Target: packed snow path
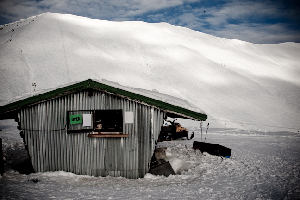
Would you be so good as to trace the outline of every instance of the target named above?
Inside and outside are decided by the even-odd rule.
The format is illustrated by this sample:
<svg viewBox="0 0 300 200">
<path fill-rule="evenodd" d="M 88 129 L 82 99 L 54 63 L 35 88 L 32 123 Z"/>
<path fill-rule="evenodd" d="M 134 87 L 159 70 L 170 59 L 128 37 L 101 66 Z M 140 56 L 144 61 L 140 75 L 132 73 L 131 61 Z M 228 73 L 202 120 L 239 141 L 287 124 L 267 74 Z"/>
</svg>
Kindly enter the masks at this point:
<svg viewBox="0 0 300 200">
<path fill-rule="evenodd" d="M 167 147 L 167 155 L 174 168 L 181 168 L 181 175 L 173 175 L 166 177 L 148 174 L 142 179 L 135 180 L 118 177 L 99 177 L 83 176 L 61 171 L 57 172 L 35 173 L 27 175 L 20 174 L 6 166 L 7 170 L 0 179 L 0 199 L 50 199 L 54 198 L 61 199 L 300 199 L 300 165 L 299 161 L 300 153 L 299 145 L 300 137 L 298 133 L 281 132 L 275 133 L 253 132 L 225 129 L 211 129 L 208 133 L 206 142 L 217 143 L 232 149 L 232 157 L 228 159 L 201 153 L 192 149 L 193 141 L 200 141 L 201 137 L 197 129 L 194 140 L 180 140 L 159 143 L 158 146 Z M 13 156 L 14 152 L 20 154 L 24 149 L 18 130 L 4 127 L 0 134 L 3 141 L 3 149 L 7 160 L 20 158 Z"/>
</svg>

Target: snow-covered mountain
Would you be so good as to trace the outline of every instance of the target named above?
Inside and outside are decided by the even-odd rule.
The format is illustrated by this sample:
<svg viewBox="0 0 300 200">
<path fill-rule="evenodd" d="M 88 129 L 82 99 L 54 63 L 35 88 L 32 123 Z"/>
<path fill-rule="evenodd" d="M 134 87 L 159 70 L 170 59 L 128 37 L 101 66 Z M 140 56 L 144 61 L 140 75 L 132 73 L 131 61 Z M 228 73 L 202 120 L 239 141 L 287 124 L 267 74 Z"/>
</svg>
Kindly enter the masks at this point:
<svg viewBox="0 0 300 200">
<path fill-rule="evenodd" d="M 246 42 L 216 37 L 199 32 L 165 23 L 125 22 L 113 22 L 102 20 L 98 20 L 65 14 L 46 13 L 13 23 L 0 26 L 0 65 L 1 69 L 0 78 L 0 105 L 4 105 L 19 98 L 38 91 L 47 90 L 90 78 L 97 80 L 105 79 L 109 82 L 118 82 L 122 87 L 141 88 L 137 91 L 150 91 L 170 95 L 189 102 L 189 104 L 202 110 L 207 114 L 210 126 L 235 127 L 246 129 L 277 130 L 281 128 L 292 131 L 298 131 L 300 127 L 300 44 L 296 43 L 270 44 L 253 44 Z"/>
</svg>

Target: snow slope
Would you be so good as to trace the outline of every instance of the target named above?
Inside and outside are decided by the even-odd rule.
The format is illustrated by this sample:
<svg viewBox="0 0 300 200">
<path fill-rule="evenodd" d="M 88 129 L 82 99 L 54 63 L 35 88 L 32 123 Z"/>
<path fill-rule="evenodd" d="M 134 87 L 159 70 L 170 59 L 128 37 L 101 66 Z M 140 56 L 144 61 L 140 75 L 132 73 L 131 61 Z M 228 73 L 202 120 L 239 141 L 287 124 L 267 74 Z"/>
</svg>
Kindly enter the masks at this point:
<svg viewBox="0 0 300 200">
<path fill-rule="evenodd" d="M 19 97 L 39 91 L 55 88 L 74 82 L 85 80 L 89 78 L 97 80 L 105 79 L 110 82 L 116 82 L 125 87 L 140 88 L 139 91 L 155 91 L 181 99 L 198 108 L 208 114 L 208 121 L 212 127 L 236 127 L 246 129 L 274 130 L 285 129 L 297 132 L 300 128 L 299 122 L 300 116 L 300 66 L 300 44 L 290 43 L 261 45 L 211 36 L 203 33 L 165 23 L 123 22 L 114 22 L 90 19 L 66 14 L 47 13 L 0 27 L 0 65 L 1 69 L 0 80 L 0 106 L 16 100 Z M 36 83 L 36 87 L 32 87 L 32 83 Z M 193 124 L 188 120 L 189 125 Z"/>
</svg>

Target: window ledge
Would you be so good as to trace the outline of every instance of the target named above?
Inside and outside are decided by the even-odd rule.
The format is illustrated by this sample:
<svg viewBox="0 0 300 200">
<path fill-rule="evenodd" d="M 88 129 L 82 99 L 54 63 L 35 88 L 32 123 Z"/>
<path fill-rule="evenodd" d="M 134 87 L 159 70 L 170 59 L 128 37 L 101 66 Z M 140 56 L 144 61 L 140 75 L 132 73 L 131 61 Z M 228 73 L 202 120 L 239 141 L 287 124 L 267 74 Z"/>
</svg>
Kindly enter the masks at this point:
<svg viewBox="0 0 300 200">
<path fill-rule="evenodd" d="M 93 134 L 89 134 L 86 136 L 91 137 L 97 137 L 95 138 L 99 137 L 103 137 L 101 138 L 106 137 L 114 137 L 112 138 L 121 137 L 129 137 L 129 134 L 112 134 L 108 132 L 104 133 L 102 133 L 98 134 L 100 133 Z"/>
</svg>

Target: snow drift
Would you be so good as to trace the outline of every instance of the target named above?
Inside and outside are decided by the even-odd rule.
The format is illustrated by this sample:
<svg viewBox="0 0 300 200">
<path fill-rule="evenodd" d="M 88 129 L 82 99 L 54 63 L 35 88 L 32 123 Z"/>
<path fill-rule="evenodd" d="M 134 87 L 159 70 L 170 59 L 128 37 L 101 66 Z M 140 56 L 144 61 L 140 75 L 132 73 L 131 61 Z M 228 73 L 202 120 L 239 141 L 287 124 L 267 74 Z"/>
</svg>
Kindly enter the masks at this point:
<svg viewBox="0 0 300 200">
<path fill-rule="evenodd" d="M 65 14 L 46 13 L 13 23 L 0 26 L 0 60 L 1 72 L 0 105 L 4 105 L 15 100 L 20 97 L 38 91 L 46 90 L 90 78 L 96 80 L 106 79 L 111 82 L 116 82 L 125 87 L 139 88 L 144 91 L 154 91 L 188 101 L 188 107 L 192 105 L 204 111 L 208 116 L 208 122 L 214 127 L 236 127 L 246 129 L 277 130 L 281 128 L 296 132 L 300 127 L 299 123 L 300 115 L 300 66 L 300 44 L 290 43 L 261 45 L 211 36 L 203 33 L 165 23 L 152 24 L 141 22 L 113 22 L 102 20 L 97 20 Z"/>
</svg>

